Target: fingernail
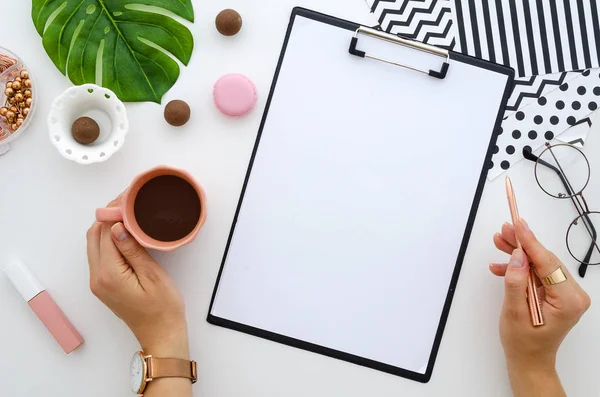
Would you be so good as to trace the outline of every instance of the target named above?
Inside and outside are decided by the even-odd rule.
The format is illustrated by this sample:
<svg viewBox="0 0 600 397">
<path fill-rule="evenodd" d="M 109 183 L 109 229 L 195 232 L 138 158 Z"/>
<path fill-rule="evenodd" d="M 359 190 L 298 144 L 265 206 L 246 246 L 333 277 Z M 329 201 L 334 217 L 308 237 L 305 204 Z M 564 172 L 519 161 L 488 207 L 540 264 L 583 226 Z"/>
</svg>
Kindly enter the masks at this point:
<svg viewBox="0 0 600 397">
<path fill-rule="evenodd" d="M 514 228 L 512 224 L 507 222 L 503 224 L 505 225 L 504 226 L 509 229 L 509 230 L 514 231 Z"/>
<path fill-rule="evenodd" d="M 521 218 L 519 221 L 521 222 L 521 224 L 523 227 L 525 231 L 530 231 L 530 229 L 527 223 L 524 219 Z"/>
<path fill-rule="evenodd" d="M 116 223 L 111 229 L 111 231 L 114 237 L 118 241 L 123 241 L 129 238 L 129 234 L 122 223 Z"/>
<path fill-rule="evenodd" d="M 513 268 L 519 268 L 523 267 L 524 261 L 524 256 L 522 251 L 518 249 L 513 252 L 513 253 L 509 262 L 509 266 Z"/>
</svg>

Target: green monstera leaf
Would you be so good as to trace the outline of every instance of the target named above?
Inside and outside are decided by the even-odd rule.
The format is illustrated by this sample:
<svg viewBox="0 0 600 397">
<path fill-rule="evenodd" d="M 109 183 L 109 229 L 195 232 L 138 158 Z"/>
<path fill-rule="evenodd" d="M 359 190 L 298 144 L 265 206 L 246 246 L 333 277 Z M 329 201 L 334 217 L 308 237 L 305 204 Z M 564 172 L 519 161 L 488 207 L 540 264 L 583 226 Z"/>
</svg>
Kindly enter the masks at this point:
<svg viewBox="0 0 600 397">
<path fill-rule="evenodd" d="M 176 20 L 177 16 L 193 22 L 194 14 L 191 0 L 33 0 L 32 17 L 38 33 L 42 36 L 44 48 L 58 69 L 75 84 L 96 83 L 114 91 L 121 100 L 129 102 L 151 101 L 160 103 L 162 96 L 176 83 L 180 72 L 179 65 L 171 56 L 175 57 L 185 65 L 189 63 L 193 48 L 193 36 L 185 26 Z"/>
</svg>

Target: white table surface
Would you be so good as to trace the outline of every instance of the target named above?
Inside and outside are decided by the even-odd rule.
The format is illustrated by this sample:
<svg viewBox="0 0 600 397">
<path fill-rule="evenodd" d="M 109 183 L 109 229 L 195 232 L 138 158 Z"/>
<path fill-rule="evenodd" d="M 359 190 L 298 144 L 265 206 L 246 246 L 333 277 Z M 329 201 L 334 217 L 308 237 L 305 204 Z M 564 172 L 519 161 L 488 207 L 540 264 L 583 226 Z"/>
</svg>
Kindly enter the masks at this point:
<svg viewBox="0 0 600 397">
<path fill-rule="evenodd" d="M 292 7 L 303 6 L 367 24 L 372 23 L 363 0 L 230 0 L 226 2 L 195 0 L 196 23 L 191 26 L 197 45 L 189 68 L 182 69 L 179 81 L 163 100 L 184 99 L 192 106 L 193 120 L 185 127 L 177 130 L 164 123 L 161 106 L 151 103 L 127 105 L 131 128 L 125 147 L 107 163 L 85 167 L 63 159 L 49 142 L 45 119 L 53 99 L 71 85 L 47 58 L 30 18 L 31 1 L 2 1 L 3 22 L 0 26 L 0 44 L 13 50 L 27 62 L 38 86 L 38 108 L 31 128 L 0 161 L 0 266 L 12 255 L 24 259 L 86 339 L 84 346 L 66 356 L 8 281 L 0 274 L 0 396 L 128 396 L 128 363 L 138 344 L 125 325 L 89 292 L 84 233 L 93 221 L 94 211 L 121 192 L 135 174 L 160 163 L 189 169 L 207 190 L 209 213 L 207 222 L 196 242 L 174 253 L 154 255 L 178 283 L 186 299 L 192 355 L 198 361 L 199 382 L 195 387 L 196 397 L 271 396 L 510 396 L 497 324 L 503 293 L 503 283 L 488 273 L 488 263 L 507 259 L 493 247 L 492 235 L 509 218 L 502 177 L 486 185 L 431 382 L 423 384 L 207 324 L 205 320 L 218 269 Z M 558 357 L 558 368 L 569 396 L 600 396 L 600 305 L 594 305 L 565 341 Z M 509 171 L 518 194 L 521 212 L 545 244 L 563 258 L 573 273 L 577 267 L 566 251 L 563 234 L 576 213 L 571 204 L 545 196 L 534 183 L 532 164 L 522 162 Z M 231 72 L 245 73 L 257 84 L 260 99 L 256 110 L 247 117 L 236 120 L 219 115 L 212 104 L 212 85 L 221 75 Z M 586 196 L 591 207 L 600 210 L 600 124 L 592 132 L 585 150 L 589 155 L 593 174 Z M 240 10 L 245 23 L 242 33 L 232 39 L 219 36 L 214 27 L 214 17 L 224 7 Z M 595 300 L 600 298 L 600 269 L 591 269 L 582 284 Z"/>
</svg>

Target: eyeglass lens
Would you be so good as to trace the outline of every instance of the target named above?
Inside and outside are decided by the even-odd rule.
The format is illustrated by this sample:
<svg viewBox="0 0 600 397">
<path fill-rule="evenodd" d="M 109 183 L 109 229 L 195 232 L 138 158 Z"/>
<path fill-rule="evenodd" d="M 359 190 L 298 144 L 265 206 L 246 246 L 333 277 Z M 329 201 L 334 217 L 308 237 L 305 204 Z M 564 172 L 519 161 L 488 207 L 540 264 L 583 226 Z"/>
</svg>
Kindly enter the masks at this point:
<svg viewBox="0 0 600 397">
<path fill-rule="evenodd" d="M 597 238 L 599 230 L 596 228 L 600 226 L 600 213 L 596 212 L 590 212 L 580 216 L 571 224 L 567 233 L 567 246 L 570 253 L 576 260 L 584 264 L 592 265 L 596 265 L 600 264 L 600 243 Z"/>
<path fill-rule="evenodd" d="M 543 152 L 536 163 L 535 172 L 536 179 L 540 187 L 550 196 L 558 198 L 569 198 L 581 192 L 587 185 L 589 178 L 589 164 L 583 153 L 576 148 L 570 145 L 555 145 Z"/>
</svg>

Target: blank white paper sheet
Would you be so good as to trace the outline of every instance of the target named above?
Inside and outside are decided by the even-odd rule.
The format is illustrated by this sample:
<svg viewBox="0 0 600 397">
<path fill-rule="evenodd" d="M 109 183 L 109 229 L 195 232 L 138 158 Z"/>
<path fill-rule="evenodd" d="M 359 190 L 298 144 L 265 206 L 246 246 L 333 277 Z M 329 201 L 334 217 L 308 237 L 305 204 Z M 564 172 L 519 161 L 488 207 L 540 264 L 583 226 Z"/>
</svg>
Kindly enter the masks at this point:
<svg viewBox="0 0 600 397">
<path fill-rule="evenodd" d="M 458 60 L 451 59 L 447 77 L 443 80 L 402 68 L 350 55 L 348 49 L 355 30 L 345 22 L 301 9 L 296 9 L 273 91 L 227 249 L 209 315 L 210 322 L 404 376 L 428 380 L 452 294 L 472 224 L 493 145 L 493 134 L 510 75 Z M 364 51 L 392 59 L 397 58 L 438 69 L 445 59 L 361 35 L 358 46 Z"/>
</svg>

